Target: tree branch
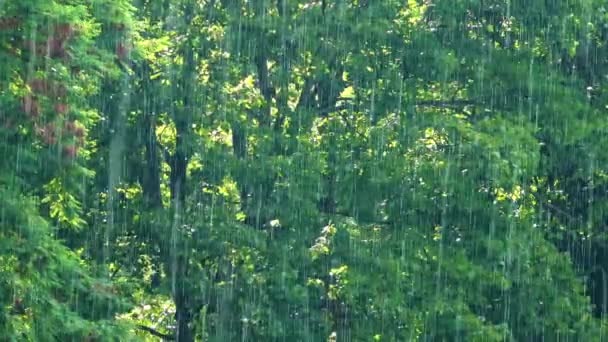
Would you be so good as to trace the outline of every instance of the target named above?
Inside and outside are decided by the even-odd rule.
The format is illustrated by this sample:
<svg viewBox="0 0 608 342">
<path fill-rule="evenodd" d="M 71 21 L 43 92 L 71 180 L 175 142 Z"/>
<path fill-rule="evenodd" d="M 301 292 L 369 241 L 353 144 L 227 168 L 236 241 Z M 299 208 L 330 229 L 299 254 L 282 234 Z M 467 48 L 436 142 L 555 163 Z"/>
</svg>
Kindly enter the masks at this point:
<svg viewBox="0 0 608 342">
<path fill-rule="evenodd" d="M 272 100 L 276 93 L 273 87 L 270 82 L 268 69 L 267 64 L 267 59 L 264 54 L 261 52 L 255 55 L 255 63 L 258 73 L 258 81 L 260 90 L 269 107 Z"/>
<path fill-rule="evenodd" d="M 349 109 L 352 105 L 348 103 L 344 103 L 346 104 L 342 104 L 335 106 L 331 107 L 327 107 L 319 109 L 319 115 L 323 117 L 326 117 L 329 113 L 341 111 L 347 109 Z"/>
<path fill-rule="evenodd" d="M 109 278 L 112 279 L 115 277 L 122 268 L 120 265 L 110 274 Z"/>
<path fill-rule="evenodd" d="M 557 206 L 547 202 L 543 203 L 545 205 L 549 208 L 560 214 L 564 217 L 570 222 L 581 222 L 582 220 L 581 218 L 577 218 L 558 207 Z"/>
<path fill-rule="evenodd" d="M 167 148 L 163 146 L 159 143 L 159 144 L 162 149 L 163 155 L 167 164 L 171 166 L 174 162 L 174 155 L 171 154 Z"/>
<path fill-rule="evenodd" d="M 272 85 L 269 78 L 269 72 L 267 64 L 267 58 L 264 53 L 265 52 L 260 51 L 255 55 L 254 60 L 258 75 L 258 86 L 262 95 L 265 100 L 266 104 L 266 117 L 263 116 L 259 118 L 261 123 L 267 124 L 271 122 L 271 112 L 272 100 L 276 95 L 276 91 Z"/>
<path fill-rule="evenodd" d="M 424 101 L 418 101 L 414 104 L 417 106 L 430 107 L 452 108 L 456 107 L 460 107 L 468 105 L 475 105 L 480 103 L 474 100 L 452 100 L 448 101 L 436 100 L 426 100 Z"/>
<path fill-rule="evenodd" d="M 176 339 L 174 335 L 166 334 L 160 332 L 150 327 L 142 325 L 137 325 L 137 328 L 143 331 L 145 331 L 149 333 L 154 336 L 158 337 L 164 340 L 168 340 L 172 341 Z"/>
<path fill-rule="evenodd" d="M 309 106 L 312 99 L 314 92 L 315 86 L 312 75 L 309 75 L 305 80 L 298 102 L 296 106 L 296 111 L 298 111 Z"/>
<path fill-rule="evenodd" d="M 288 14 L 288 9 L 286 5 L 286 1 L 284 0 L 277 0 L 277 8 L 278 12 L 281 17 L 286 17 L 286 14 Z"/>
</svg>

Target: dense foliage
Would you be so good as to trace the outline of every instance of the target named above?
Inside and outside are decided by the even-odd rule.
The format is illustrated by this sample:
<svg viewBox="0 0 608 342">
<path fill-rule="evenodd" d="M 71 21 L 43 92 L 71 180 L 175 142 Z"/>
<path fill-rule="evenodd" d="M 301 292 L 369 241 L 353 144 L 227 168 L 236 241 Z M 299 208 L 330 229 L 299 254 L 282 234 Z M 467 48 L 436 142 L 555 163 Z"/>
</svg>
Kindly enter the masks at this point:
<svg viewBox="0 0 608 342">
<path fill-rule="evenodd" d="M 0 0 L 0 340 L 17 341 L 463 341 L 608 341 L 608 10 L 603 0 L 546 1 L 518 0 L 274 0 Z"/>
</svg>

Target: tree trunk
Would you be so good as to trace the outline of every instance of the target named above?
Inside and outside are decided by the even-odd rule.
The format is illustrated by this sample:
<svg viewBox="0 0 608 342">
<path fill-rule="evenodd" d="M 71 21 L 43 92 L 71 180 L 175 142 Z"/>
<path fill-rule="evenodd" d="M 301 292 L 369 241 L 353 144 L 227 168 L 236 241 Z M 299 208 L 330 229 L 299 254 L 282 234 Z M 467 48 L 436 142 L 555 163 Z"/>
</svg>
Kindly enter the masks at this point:
<svg viewBox="0 0 608 342">
<path fill-rule="evenodd" d="M 175 295 L 176 312 L 175 316 L 176 320 L 176 341 L 181 342 L 194 342 L 194 330 L 191 324 L 193 319 L 191 309 L 187 304 L 188 300 L 183 292 Z"/>
<path fill-rule="evenodd" d="M 169 158 L 171 167 L 170 180 L 170 188 L 172 201 L 175 205 L 175 219 L 172 229 L 171 244 L 173 284 L 173 298 L 176 308 L 176 340 L 180 342 L 194 342 L 193 305 L 184 285 L 189 281 L 188 237 L 181 234 L 181 217 L 185 211 L 187 190 L 186 185 L 187 167 L 192 154 L 189 144 L 192 134 L 191 127 L 194 108 L 193 101 L 196 78 L 196 63 L 192 38 L 188 37 L 183 47 L 184 63 L 182 71 L 181 87 L 175 88 L 176 94 L 182 94 L 181 107 L 178 111 L 174 113 L 173 120 L 176 130 L 176 138 L 175 153 Z M 186 27 L 190 25 L 194 16 L 194 1 L 188 1 L 184 7 L 184 18 Z"/>
<path fill-rule="evenodd" d="M 156 125 L 156 118 L 149 113 L 146 113 L 144 120 L 145 158 L 146 165 L 143 169 L 142 182 L 142 188 L 145 200 L 151 208 L 157 208 L 162 207 L 160 183 L 160 169 L 158 154 L 158 145 L 155 131 Z"/>
</svg>

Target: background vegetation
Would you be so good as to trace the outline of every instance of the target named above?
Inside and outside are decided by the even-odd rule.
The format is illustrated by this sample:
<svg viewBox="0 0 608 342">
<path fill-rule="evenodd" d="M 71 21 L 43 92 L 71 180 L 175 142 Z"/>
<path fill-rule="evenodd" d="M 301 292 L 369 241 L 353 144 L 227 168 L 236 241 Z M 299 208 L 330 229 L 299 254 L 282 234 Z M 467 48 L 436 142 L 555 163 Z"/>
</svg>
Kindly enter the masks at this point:
<svg viewBox="0 0 608 342">
<path fill-rule="evenodd" d="M 608 341 L 608 60 L 608 12 L 604 0 L 544 1 L 520 0 L 274 0 L 21 0 L 0 2 L 0 340 L 17 341 L 407 341 Z"/>
</svg>

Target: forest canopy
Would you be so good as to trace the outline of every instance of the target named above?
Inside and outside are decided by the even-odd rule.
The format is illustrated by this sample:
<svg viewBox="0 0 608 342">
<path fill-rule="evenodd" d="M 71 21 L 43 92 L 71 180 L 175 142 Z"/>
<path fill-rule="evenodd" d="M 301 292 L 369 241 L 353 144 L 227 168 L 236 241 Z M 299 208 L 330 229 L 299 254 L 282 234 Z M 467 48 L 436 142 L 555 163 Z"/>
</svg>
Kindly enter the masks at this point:
<svg viewBox="0 0 608 342">
<path fill-rule="evenodd" d="M 529 0 L 0 0 L 0 341 L 608 341 L 608 6 L 604 0 L 539 1 Z"/>
</svg>

